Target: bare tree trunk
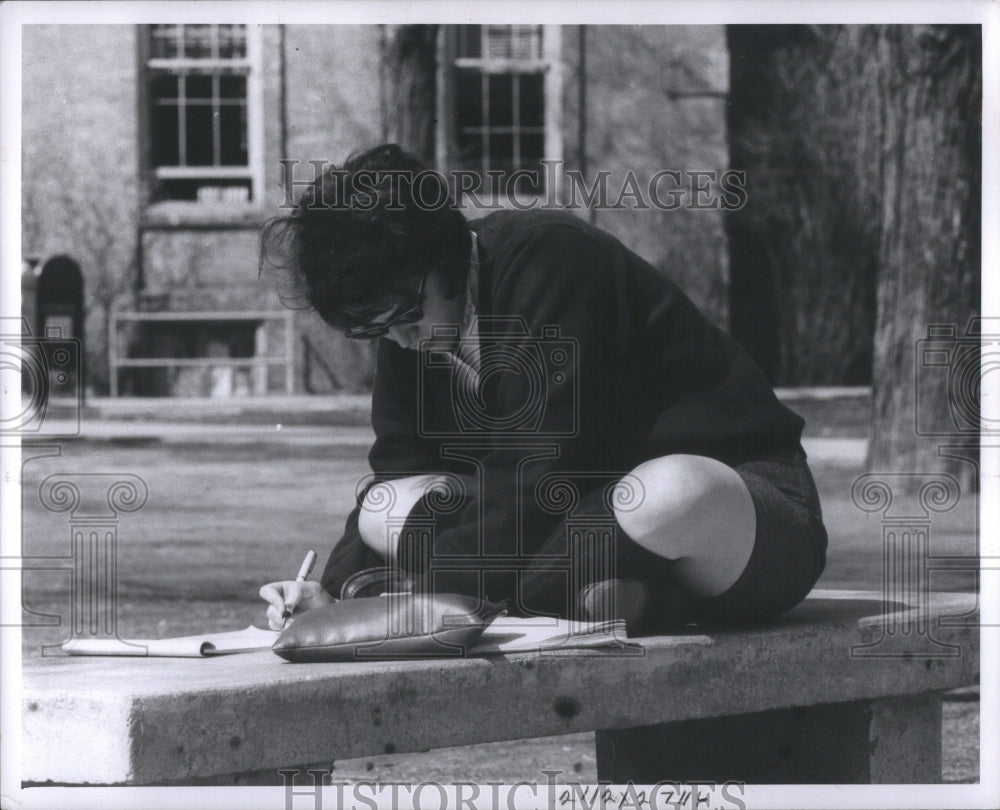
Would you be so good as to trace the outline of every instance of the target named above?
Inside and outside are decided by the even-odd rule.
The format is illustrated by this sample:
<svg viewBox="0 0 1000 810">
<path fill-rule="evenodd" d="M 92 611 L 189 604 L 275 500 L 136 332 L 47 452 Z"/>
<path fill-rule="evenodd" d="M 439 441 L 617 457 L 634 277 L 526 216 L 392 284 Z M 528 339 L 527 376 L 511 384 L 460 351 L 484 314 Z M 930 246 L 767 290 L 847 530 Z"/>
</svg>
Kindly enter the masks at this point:
<svg viewBox="0 0 1000 810">
<path fill-rule="evenodd" d="M 970 318 L 979 311 L 980 286 L 981 148 L 981 35 L 978 26 L 881 26 L 874 38 L 880 72 L 882 205 L 876 327 L 874 353 L 872 439 L 868 456 L 869 469 L 906 472 L 963 471 L 966 479 L 972 468 L 938 454 L 938 445 L 976 439 L 967 426 L 956 425 L 955 407 L 978 408 L 978 381 L 968 388 L 964 402 L 948 380 L 948 369 L 928 366 L 926 354 L 917 352 L 919 341 L 928 337 L 928 327 L 943 325 L 954 330 L 954 352 L 937 355 L 936 359 L 962 357 L 961 347 L 976 342 L 964 338 Z M 925 386 L 924 379 L 937 375 L 937 384 Z"/>
<path fill-rule="evenodd" d="M 383 141 L 399 143 L 403 148 L 413 153 L 427 165 L 433 165 L 435 154 L 435 132 L 437 41 L 438 25 L 385 25 L 382 31 L 381 89 Z"/>
<path fill-rule="evenodd" d="M 730 26 L 726 26 L 730 60 L 730 100 L 726 110 L 732 166 L 748 173 L 747 205 L 725 216 L 730 253 L 730 328 L 773 381 L 781 385 L 869 384 L 875 313 L 875 282 L 878 259 L 878 179 L 871 170 L 878 161 L 877 133 L 872 131 L 875 96 L 870 46 L 860 41 L 865 29 L 858 26 Z"/>
</svg>

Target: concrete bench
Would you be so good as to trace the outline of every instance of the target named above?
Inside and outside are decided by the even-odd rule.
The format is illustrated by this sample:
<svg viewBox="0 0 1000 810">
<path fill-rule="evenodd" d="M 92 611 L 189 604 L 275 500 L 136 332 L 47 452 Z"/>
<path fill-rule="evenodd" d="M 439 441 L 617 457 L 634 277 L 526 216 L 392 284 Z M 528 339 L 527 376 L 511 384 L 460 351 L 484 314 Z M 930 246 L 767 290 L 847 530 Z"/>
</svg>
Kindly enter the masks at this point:
<svg viewBox="0 0 1000 810">
<path fill-rule="evenodd" d="M 691 634 L 643 639 L 643 654 L 520 654 L 493 658 L 298 665 L 285 663 L 268 651 L 209 659 L 42 658 L 25 663 L 23 682 L 23 784 L 282 784 L 279 767 L 327 767 L 338 759 L 596 730 L 599 777 L 616 783 L 702 780 L 756 783 L 923 783 L 941 781 L 941 691 L 976 683 L 979 667 L 977 598 L 972 594 L 931 594 L 912 609 L 896 603 L 885 614 L 880 593 L 816 590 L 801 606 L 767 627 L 705 635 Z"/>
</svg>

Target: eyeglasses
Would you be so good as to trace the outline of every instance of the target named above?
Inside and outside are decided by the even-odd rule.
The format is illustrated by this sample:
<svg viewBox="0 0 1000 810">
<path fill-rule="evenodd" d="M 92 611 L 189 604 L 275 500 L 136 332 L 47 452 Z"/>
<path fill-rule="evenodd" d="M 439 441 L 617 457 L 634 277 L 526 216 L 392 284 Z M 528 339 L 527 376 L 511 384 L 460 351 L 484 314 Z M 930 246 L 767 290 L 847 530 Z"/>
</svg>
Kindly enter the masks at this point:
<svg viewBox="0 0 1000 810">
<path fill-rule="evenodd" d="M 420 321 L 424 316 L 422 304 L 418 304 L 398 311 L 380 323 L 368 324 L 350 328 L 344 333 L 348 339 L 372 339 L 384 336 L 392 326 L 411 324 Z M 427 277 L 425 272 L 418 289 L 418 296 L 422 302 L 424 295 L 424 289 Z"/>
</svg>

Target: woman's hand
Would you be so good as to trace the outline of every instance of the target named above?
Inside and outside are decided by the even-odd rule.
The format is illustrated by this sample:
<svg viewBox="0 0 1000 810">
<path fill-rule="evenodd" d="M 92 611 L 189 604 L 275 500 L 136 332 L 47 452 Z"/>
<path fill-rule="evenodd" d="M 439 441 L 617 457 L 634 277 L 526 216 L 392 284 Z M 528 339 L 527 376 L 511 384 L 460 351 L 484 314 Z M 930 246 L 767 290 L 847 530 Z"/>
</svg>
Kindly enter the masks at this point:
<svg viewBox="0 0 1000 810">
<path fill-rule="evenodd" d="M 259 596 L 270 604 L 266 613 L 270 629 L 281 630 L 288 620 L 283 617 L 286 611 L 291 613 L 302 612 L 337 601 L 323 589 L 319 582 L 310 580 L 301 582 L 295 581 L 284 581 L 269 583 L 261 587 Z"/>
</svg>

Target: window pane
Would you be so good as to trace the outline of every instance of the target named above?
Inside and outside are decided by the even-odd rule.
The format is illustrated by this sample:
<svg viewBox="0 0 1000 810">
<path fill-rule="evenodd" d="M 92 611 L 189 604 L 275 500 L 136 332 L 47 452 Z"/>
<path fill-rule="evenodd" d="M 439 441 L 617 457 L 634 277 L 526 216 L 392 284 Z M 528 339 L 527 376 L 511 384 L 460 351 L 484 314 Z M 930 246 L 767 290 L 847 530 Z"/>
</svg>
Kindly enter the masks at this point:
<svg viewBox="0 0 1000 810">
<path fill-rule="evenodd" d="M 178 54 L 177 44 L 178 40 L 178 25 L 152 25 L 150 28 L 151 58 L 176 58 Z"/>
<path fill-rule="evenodd" d="M 542 30 L 540 26 L 512 26 L 510 51 L 512 58 L 524 60 L 542 58 Z"/>
<path fill-rule="evenodd" d="M 509 127 L 514 125 L 513 112 L 513 77 L 509 74 L 494 74 L 489 76 L 489 126 L 494 127 Z"/>
<path fill-rule="evenodd" d="M 247 126 L 245 105 L 223 105 L 220 109 L 220 137 L 221 165 L 231 166 L 236 165 L 247 166 L 248 160 L 246 137 Z"/>
<path fill-rule="evenodd" d="M 246 25 L 218 25 L 218 46 L 220 58 L 246 58 Z"/>
<path fill-rule="evenodd" d="M 528 60 L 542 58 L 542 30 L 540 26 L 494 26 L 488 26 L 487 58 Z"/>
<path fill-rule="evenodd" d="M 150 83 L 150 94 L 154 104 L 161 100 L 169 99 L 174 100 L 178 97 L 178 78 L 174 75 L 170 75 L 161 74 L 154 75 Z"/>
<path fill-rule="evenodd" d="M 172 104 L 162 104 L 153 106 L 150 124 L 151 132 L 151 158 L 154 166 L 174 166 L 179 165 L 178 130 L 178 108 Z"/>
<path fill-rule="evenodd" d="M 213 97 L 212 88 L 212 76 L 204 75 L 190 74 L 186 76 L 185 86 L 186 85 L 185 93 L 188 99 L 210 99 Z"/>
<path fill-rule="evenodd" d="M 507 133 L 491 133 L 489 137 L 489 163 L 491 169 L 499 169 L 508 170 L 514 168 L 513 151 L 514 136 Z"/>
<path fill-rule="evenodd" d="M 520 148 L 521 166 L 526 167 L 531 167 L 535 165 L 540 165 L 539 162 L 544 156 L 544 134 L 540 133 L 525 133 L 520 135 Z"/>
<path fill-rule="evenodd" d="M 544 133 L 525 133 L 520 136 L 520 163 L 519 168 L 533 171 L 533 177 L 518 178 L 517 185 L 520 194 L 540 194 L 544 189 L 544 173 L 541 161 L 544 157 Z"/>
<path fill-rule="evenodd" d="M 456 50 L 458 58 L 480 58 L 481 54 L 481 26 L 477 25 L 460 25 L 455 27 L 457 28 L 457 45 Z"/>
<path fill-rule="evenodd" d="M 246 78 L 242 76 L 221 76 L 219 79 L 219 94 L 222 99 L 239 99 L 244 100 L 246 97 Z"/>
<path fill-rule="evenodd" d="M 477 127 L 482 126 L 482 76 L 476 69 L 458 69 L 456 80 L 456 96 L 455 100 L 456 112 L 456 122 L 458 127 Z"/>
<path fill-rule="evenodd" d="M 209 58 L 213 56 L 212 49 L 212 25 L 184 25 L 183 32 L 185 48 L 184 55 L 189 58 Z"/>
<path fill-rule="evenodd" d="M 544 125 L 544 78 L 542 73 L 519 74 L 520 116 L 520 127 L 540 127 Z"/>
<path fill-rule="evenodd" d="M 510 41 L 511 37 L 510 26 L 488 26 L 487 41 L 487 56 L 490 58 L 502 59 L 510 57 Z"/>
<path fill-rule="evenodd" d="M 213 109 L 211 105 L 196 105 L 186 107 L 187 166 L 208 166 L 213 165 L 213 138 L 212 115 Z"/>
</svg>

